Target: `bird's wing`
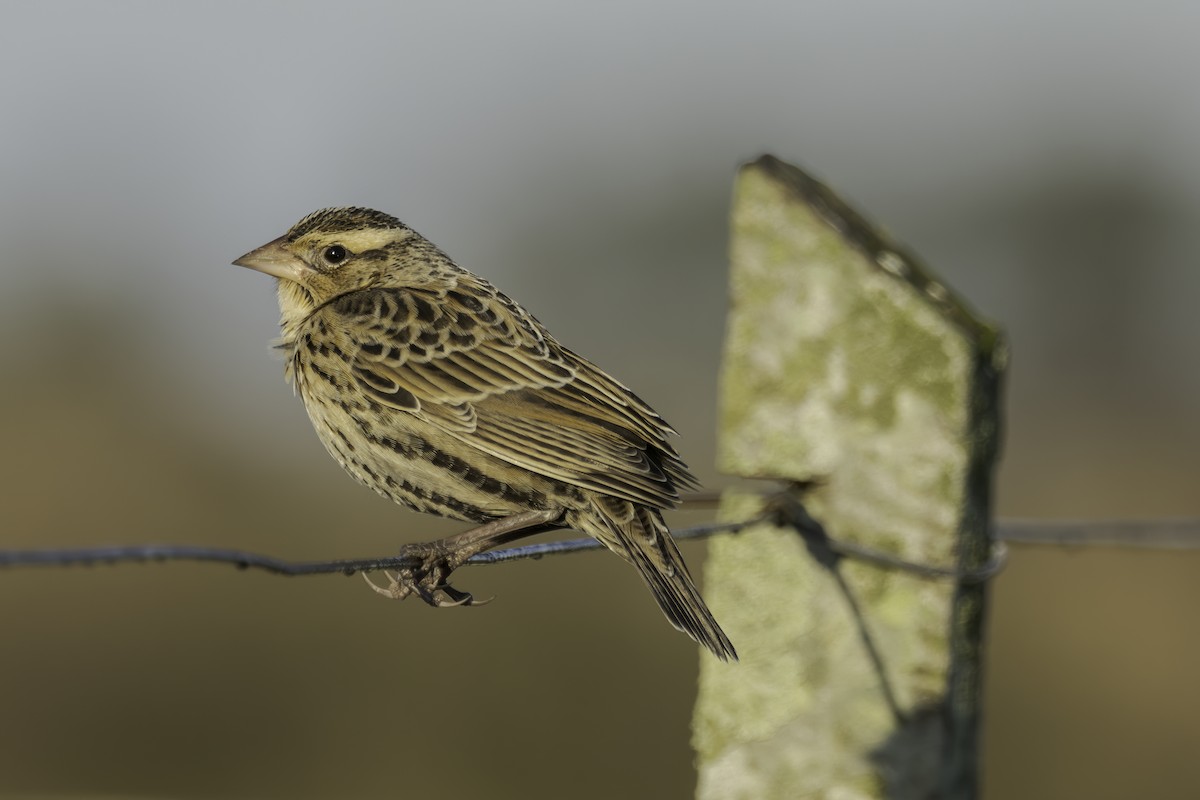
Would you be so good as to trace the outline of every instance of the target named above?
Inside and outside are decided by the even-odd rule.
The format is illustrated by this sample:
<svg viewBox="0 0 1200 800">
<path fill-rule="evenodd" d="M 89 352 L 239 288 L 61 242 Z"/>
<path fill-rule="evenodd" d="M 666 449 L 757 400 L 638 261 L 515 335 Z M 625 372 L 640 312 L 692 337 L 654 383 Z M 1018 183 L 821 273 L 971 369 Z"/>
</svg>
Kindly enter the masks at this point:
<svg viewBox="0 0 1200 800">
<path fill-rule="evenodd" d="M 341 296 L 326 308 L 351 342 L 351 370 L 362 389 L 381 403 L 418 416 L 467 444 L 533 472 L 633 501 L 659 506 L 673 505 L 680 489 L 697 485 L 666 438 L 673 431 L 650 407 L 594 365 L 557 344 L 535 319 L 508 298 L 481 281 L 441 293 L 411 289 L 372 289 Z"/>
</svg>

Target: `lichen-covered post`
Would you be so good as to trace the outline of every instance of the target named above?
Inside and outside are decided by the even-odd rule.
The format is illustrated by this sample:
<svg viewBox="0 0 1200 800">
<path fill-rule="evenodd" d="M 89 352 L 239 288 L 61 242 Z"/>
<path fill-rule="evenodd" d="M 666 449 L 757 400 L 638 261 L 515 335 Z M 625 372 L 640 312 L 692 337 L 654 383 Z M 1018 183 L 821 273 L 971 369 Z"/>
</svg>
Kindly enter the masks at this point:
<svg viewBox="0 0 1200 800">
<path fill-rule="evenodd" d="M 977 319 L 953 293 L 819 183 L 795 167 L 766 156 L 740 170 L 733 205 L 731 301 L 721 383 L 720 463 L 724 472 L 739 476 L 813 482 L 804 504 L 831 536 L 918 562 L 976 569 L 988 559 L 991 473 L 998 446 L 998 399 L 1005 349 L 997 329 Z M 764 525 L 712 542 L 705 574 L 705 595 L 741 654 L 741 663 L 726 665 L 704 658 L 694 725 L 701 799 L 837 798 L 969 798 L 977 796 L 981 649 L 985 586 L 931 581 L 847 559 L 831 570 L 811 558 L 800 536 L 791 529 Z M 743 518 L 757 513 L 760 494 L 730 491 L 721 501 L 724 518 Z"/>
</svg>

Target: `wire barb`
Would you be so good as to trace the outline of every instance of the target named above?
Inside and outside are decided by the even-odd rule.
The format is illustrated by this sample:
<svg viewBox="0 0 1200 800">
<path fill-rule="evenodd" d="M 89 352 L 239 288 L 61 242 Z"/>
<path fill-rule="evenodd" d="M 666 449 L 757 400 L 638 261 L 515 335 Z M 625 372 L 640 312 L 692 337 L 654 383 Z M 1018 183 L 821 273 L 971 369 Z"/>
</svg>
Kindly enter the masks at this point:
<svg viewBox="0 0 1200 800">
<path fill-rule="evenodd" d="M 906 572 L 922 579 L 935 580 L 952 580 L 964 584 L 975 584 L 987 581 L 1002 571 L 1007 562 L 1008 550 L 1002 542 L 994 542 L 991 556 L 986 563 L 975 569 L 931 565 L 907 560 L 876 549 L 835 539 L 828 534 L 823 525 L 810 515 L 795 491 L 784 491 L 767 500 L 768 515 L 774 514 L 777 523 L 793 528 L 802 536 L 811 555 L 822 565 L 832 569 L 844 557 L 882 568 Z"/>
</svg>

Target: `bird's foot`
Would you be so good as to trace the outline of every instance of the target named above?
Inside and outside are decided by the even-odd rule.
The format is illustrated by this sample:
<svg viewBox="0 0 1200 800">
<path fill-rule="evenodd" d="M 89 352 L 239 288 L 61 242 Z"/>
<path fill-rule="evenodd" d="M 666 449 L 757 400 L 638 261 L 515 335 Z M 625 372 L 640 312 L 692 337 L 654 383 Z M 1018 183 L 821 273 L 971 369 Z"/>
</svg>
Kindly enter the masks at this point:
<svg viewBox="0 0 1200 800">
<path fill-rule="evenodd" d="M 364 578 L 375 592 L 390 599 L 403 600 L 410 596 L 418 597 L 429 605 L 438 608 L 485 605 L 495 598 L 480 601 L 475 599 L 471 593 L 456 589 L 447 582 L 450 575 L 464 560 L 453 552 L 447 552 L 436 543 L 426 545 L 408 546 L 405 551 L 419 550 L 423 552 L 412 554 L 421 560 L 418 565 L 394 571 L 383 570 L 389 582 L 386 587 L 376 584 L 364 572 Z"/>
<path fill-rule="evenodd" d="M 414 594 L 431 606 L 438 607 L 478 606 L 488 604 L 493 598 L 481 601 L 475 599 L 471 593 L 459 590 L 447 584 L 429 587 L 429 583 L 415 577 L 409 569 L 401 572 L 383 571 L 389 580 L 389 585 L 385 587 L 377 584 L 364 573 L 364 578 L 375 592 L 390 599 L 402 600 Z"/>
<path fill-rule="evenodd" d="M 489 522 L 459 534 L 429 543 L 406 545 L 400 554 L 413 565 L 404 567 L 394 572 L 384 571 L 390 582 L 386 588 L 366 580 L 377 593 L 392 599 L 404 599 L 413 594 L 433 607 L 447 607 L 483 605 L 495 598 L 477 602 L 470 593 L 458 590 L 448 584 L 449 576 L 460 566 L 476 555 L 494 547 L 537 532 L 548 526 L 553 528 L 563 513 L 560 508 L 523 512 Z"/>
</svg>

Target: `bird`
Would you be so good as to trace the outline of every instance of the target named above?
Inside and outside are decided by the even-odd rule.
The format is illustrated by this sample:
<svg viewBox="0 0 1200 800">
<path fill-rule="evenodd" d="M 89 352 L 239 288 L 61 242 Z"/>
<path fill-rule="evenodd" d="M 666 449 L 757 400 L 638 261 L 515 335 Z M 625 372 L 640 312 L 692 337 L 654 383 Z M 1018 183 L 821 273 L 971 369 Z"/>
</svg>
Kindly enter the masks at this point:
<svg viewBox="0 0 1200 800">
<path fill-rule="evenodd" d="M 566 526 L 593 537 L 636 569 L 670 623 L 723 660 L 737 660 L 736 650 L 705 604 L 661 513 L 679 504 L 680 492 L 700 486 L 669 439 L 676 433 L 649 405 L 599 367 L 559 343 L 533 315 L 486 280 L 461 267 L 433 243 L 390 214 L 358 206 L 320 209 L 302 218 L 284 234 L 232 262 L 276 278 L 286 378 L 301 397 L 312 424 L 329 454 L 356 480 L 402 506 L 478 525 L 465 533 L 427 545 L 421 567 L 390 576 L 392 587 L 375 589 L 397 599 L 414 593 L 432 605 L 471 605 L 474 598 L 448 585 L 448 574 L 471 555 L 530 532 Z"/>
</svg>

